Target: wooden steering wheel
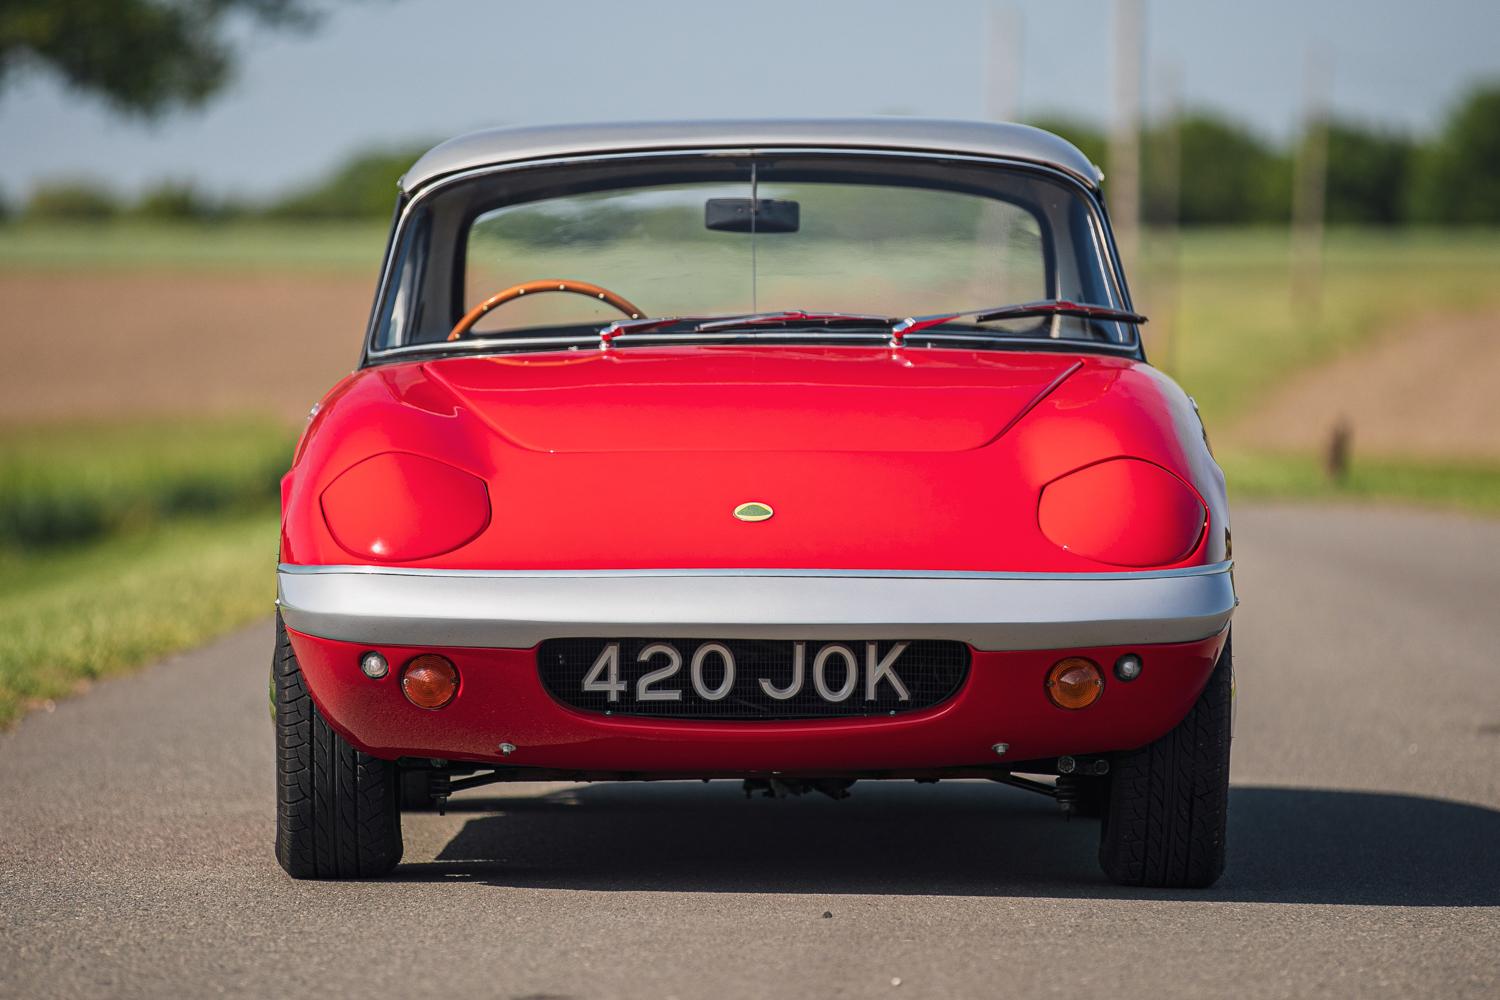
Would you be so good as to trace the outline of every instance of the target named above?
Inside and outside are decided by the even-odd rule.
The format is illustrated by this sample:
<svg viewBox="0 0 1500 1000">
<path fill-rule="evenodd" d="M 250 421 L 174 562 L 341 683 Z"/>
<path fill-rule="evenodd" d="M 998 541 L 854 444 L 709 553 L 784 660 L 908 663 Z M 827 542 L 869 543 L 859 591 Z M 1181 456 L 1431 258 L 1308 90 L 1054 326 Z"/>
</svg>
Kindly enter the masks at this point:
<svg viewBox="0 0 1500 1000">
<path fill-rule="evenodd" d="M 453 328 L 447 338 L 449 342 L 457 340 L 469 333 L 475 324 L 490 311 L 506 303 L 529 294 L 551 293 L 562 292 L 593 297 L 606 303 L 633 319 L 641 318 L 642 310 L 618 294 L 597 285 L 579 281 L 552 279 L 541 279 L 511 286 L 489 297 L 465 314 Z"/>
</svg>

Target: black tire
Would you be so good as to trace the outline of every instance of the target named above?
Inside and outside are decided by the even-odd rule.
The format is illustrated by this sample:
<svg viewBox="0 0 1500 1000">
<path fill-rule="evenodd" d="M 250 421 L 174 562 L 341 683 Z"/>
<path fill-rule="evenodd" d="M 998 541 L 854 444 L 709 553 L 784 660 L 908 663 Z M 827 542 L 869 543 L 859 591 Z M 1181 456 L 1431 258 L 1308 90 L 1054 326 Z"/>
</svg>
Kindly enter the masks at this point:
<svg viewBox="0 0 1500 1000">
<path fill-rule="evenodd" d="M 337 879 L 382 876 L 398 864 L 403 850 L 400 826 L 399 774 L 395 765 L 354 749 L 327 725 L 309 696 L 300 669 L 278 613 L 273 676 L 277 749 L 277 860 L 289 875 L 301 879 Z"/>
<path fill-rule="evenodd" d="M 1114 756 L 1101 833 L 1100 864 L 1110 879 L 1124 885 L 1166 888 L 1202 888 L 1213 884 L 1224 870 L 1229 778 L 1232 683 L 1233 674 L 1231 644 L 1227 642 L 1207 686 L 1186 717 L 1171 731 L 1147 747 Z"/>
</svg>

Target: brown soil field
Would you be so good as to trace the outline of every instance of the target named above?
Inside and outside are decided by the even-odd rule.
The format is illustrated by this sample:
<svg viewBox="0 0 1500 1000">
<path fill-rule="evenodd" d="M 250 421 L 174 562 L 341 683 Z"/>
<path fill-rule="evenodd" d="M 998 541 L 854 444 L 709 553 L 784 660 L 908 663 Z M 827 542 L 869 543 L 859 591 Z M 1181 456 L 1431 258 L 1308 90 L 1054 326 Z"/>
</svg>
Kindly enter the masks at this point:
<svg viewBox="0 0 1500 1000">
<path fill-rule="evenodd" d="M 1303 372 L 1270 394 L 1263 404 L 1238 420 L 1227 437 L 1237 444 L 1286 451 L 1315 451 L 1325 446 L 1336 423 L 1342 419 L 1351 427 L 1354 452 L 1391 456 L 1500 459 L 1500 312 L 1463 315 L 1432 315 L 1389 332 L 1326 365 Z"/>
<path fill-rule="evenodd" d="M 161 415 L 262 413 L 297 419 L 356 363 L 373 291 L 372 278 L 334 275 L 53 272 L 9 271 L 0 275 L 0 423 L 11 424 Z"/>
</svg>

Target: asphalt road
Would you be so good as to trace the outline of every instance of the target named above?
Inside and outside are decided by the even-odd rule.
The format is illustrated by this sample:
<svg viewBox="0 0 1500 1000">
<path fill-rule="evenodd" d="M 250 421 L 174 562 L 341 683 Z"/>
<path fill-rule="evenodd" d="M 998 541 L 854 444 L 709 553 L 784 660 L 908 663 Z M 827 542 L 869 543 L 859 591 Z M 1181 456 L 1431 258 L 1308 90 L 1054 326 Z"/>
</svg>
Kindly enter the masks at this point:
<svg viewBox="0 0 1500 1000">
<path fill-rule="evenodd" d="M 524 787 L 503 797 L 483 788 L 456 799 L 450 815 L 408 817 L 406 864 L 388 881 L 360 884 L 293 883 L 273 862 L 272 740 L 266 710 L 269 622 L 27 718 L 0 740 L 0 997 L 217 995 L 520 997 L 1001 996 L 1500 996 L 1500 524 L 1440 515 L 1323 508 L 1242 509 L 1234 527 L 1242 604 L 1235 629 L 1239 690 L 1228 873 L 1208 892 L 1132 891 L 1106 883 L 1095 866 L 1096 825 L 1061 819 L 1048 801 L 987 783 L 857 785 L 852 799 L 745 800 L 733 783 Z"/>
</svg>

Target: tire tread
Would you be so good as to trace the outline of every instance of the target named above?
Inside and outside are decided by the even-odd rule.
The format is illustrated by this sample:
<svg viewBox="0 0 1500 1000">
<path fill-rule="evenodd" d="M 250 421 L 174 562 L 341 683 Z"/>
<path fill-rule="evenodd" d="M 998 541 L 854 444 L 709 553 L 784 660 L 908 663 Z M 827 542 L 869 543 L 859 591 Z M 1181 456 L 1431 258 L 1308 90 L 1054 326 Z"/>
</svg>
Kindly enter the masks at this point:
<svg viewBox="0 0 1500 1000">
<path fill-rule="evenodd" d="M 1209 886 L 1222 874 L 1225 863 L 1233 667 L 1230 639 L 1225 647 L 1206 687 L 1186 717 L 1165 736 L 1140 749 L 1116 755 L 1112 765 L 1109 794 L 1102 827 L 1099 860 L 1107 876 L 1124 885 L 1169 888 L 1200 888 Z"/>
<path fill-rule="evenodd" d="M 402 853 L 397 766 L 354 749 L 327 724 L 312 701 L 283 624 L 278 613 L 276 650 L 273 661 L 277 755 L 277 817 L 276 856 L 283 869 L 295 878 L 326 879 L 373 877 L 387 873 L 398 864 Z"/>
</svg>

